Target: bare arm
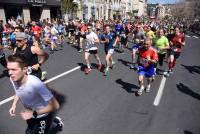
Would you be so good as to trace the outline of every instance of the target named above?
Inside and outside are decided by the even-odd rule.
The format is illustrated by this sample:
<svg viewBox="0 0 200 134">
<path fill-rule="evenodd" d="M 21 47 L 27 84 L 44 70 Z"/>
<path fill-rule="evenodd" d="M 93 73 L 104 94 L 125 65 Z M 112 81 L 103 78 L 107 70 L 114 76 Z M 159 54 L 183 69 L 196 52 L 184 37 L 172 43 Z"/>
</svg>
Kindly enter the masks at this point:
<svg viewBox="0 0 200 134">
<path fill-rule="evenodd" d="M 15 116 L 15 111 L 17 103 L 19 99 L 20 98 L 16 95 L 15 94 L 14 98 L 11 108 L 9 109 L 9 113 L 11 116 Z"/>
<path fill-rule="evenodd" d="M 41 49 L 39 47 L 33 46 L 32 45 L 31 50 L 33 54 L 37 54 L 40 58 L 39 63 L 42 64 L 49 58 L 49 55 Z"/>
<path fill-rule="evenodd" d="M 46 107 L 39 109 L 36 111 L 38 115 L 39 115 L 52 112 L 57 110 L 57 108 L 58 110 L 60 106 L 56 99 L 53 97 L 50 101 L 49 99 L 48 105 Z M 30 119 L 31 118 L 35 118 L 33 116 L 33 112 L 35 112 L 27 109 L 25 110 L 20 112 L 21 118 L 24 120 Z"/>
</svg>

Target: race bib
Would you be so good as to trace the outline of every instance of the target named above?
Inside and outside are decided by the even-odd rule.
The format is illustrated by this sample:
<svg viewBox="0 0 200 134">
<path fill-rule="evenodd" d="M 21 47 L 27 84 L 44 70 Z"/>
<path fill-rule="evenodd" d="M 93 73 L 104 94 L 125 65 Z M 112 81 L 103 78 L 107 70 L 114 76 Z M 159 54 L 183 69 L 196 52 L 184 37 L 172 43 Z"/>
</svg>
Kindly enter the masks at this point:
<svg viewBox="0 0 200 134">
<path fill-rule="evenodd" d="M 174 52 L 177 52 L 178 50 L 176 46 L 173 46 L 172 49 Z"/>
<path fill-rule="evenodd" d="M 140 58 L 140 64 L 141 64 L 146 67 L 147 65 L 148 67 L 149 63 L 147 59 L 145 58 Z"/>
</svg>

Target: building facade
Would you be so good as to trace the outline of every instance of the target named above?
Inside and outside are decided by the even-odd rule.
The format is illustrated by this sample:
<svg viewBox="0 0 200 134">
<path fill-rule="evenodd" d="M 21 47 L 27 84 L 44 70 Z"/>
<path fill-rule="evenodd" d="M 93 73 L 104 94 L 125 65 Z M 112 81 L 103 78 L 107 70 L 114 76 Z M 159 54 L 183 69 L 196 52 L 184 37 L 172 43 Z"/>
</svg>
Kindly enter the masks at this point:
<svg viewBox="0 0 200 134">
<path fill-rule="evenodd" d="M 146 9 L 147 1 L 145 0 L 73 0 L 73 1 L 77 6 L 78 7 L 77 11 L 73 12 L 73 18 L 77 17 L 84 20 L 88 20 L 92 18 L 93 19 L 98 20 L 105 19 L 103 20 L 114 19 L 129 19 L 133 16 L 141 16 L 146 14 Z M 61 13 L 61 1 L 63 0 L 14 0 L 16 1 L 10 0 L 0 0 L 0 20 L 7 22 L 11 17 L 18 18 L 22 20 L 26 23 L 30 20 L 39 20 L 49 18 L 63 18 L 63 15 Z"/>
<path fill-rule="evenodd" d="M 37 21 L 43 19 L 50 18 L 48 19 L 59 17 L 61 17 L 60 6 L 60 0 L 14 0 L 0 0 L 0 20 L 3 20 L 5 24 L 11 17 L 14 17 L 16 19 L 20 19 L 26 23 L 31 20 L 35 20 Z"/>
<path fill-rule="evenodd" d="M 148 4 L 147 11 L 148 15 L 150 18 L 163 19 L 166 15 L 166 13 L 170 12 L 170 10 L 168 7 L 167 9 L 165 5 L 157 4 Z"/>
<path fill-rule="evenodd" d="M 92 18 L 96 20 L 100 20 L 103 19 L 107 20 L 110 19 L 130 19 L 133 15 L 140 16 L 145 15 L 147 2 L 146 0 L 74 0 L 73 2 L 77 3 L 80 10 L 77 13 L 77 17 L 84 20 L 88 20 Z M 136 11 L 138 12 L 135 12 Z"/>
</svg>

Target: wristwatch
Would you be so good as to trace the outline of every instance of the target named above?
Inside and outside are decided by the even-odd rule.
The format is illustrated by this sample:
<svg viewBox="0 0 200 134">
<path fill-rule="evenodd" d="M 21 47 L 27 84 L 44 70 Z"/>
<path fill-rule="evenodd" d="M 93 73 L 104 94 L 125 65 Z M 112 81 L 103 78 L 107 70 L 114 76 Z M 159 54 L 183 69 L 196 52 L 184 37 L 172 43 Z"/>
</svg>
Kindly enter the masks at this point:
<svg viewBox="0 0 200 134">
<path fill-rule="evenodd" d="M 37 111 L 34 110 L 33 113 L 33 117 L 36 118 L 37 118 L 38 114 Z"/>
</svg>

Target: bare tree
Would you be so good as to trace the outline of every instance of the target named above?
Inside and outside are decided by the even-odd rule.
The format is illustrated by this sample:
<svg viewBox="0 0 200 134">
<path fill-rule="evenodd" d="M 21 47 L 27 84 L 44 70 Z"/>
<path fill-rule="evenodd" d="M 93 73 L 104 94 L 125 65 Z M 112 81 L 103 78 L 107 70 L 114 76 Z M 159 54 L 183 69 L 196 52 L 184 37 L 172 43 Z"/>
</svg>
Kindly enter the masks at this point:
<svg viewBox="0 0 200 134">
<path fill-rule="evenodd" d="M 180 19 L 184 19 L 182 18 L 192 20 L 196 18 L 200 18 L 200 1 L 198 0 L 182 0 L 178 2 L 173 6 L 172 10 L 172 14 L 175 18 Z"/>
</svg>

